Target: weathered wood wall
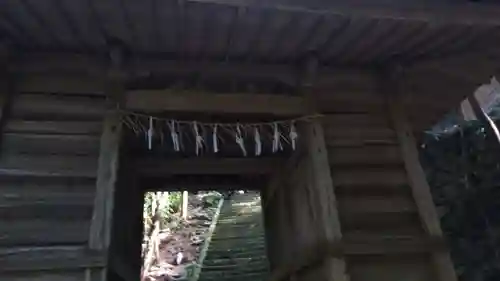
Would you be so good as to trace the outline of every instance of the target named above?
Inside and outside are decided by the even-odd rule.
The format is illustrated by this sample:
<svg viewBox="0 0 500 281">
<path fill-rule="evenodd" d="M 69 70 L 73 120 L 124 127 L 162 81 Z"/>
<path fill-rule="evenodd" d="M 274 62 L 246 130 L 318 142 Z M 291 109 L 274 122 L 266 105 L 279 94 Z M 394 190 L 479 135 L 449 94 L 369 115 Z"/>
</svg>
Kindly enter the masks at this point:
<svg viewBox="0 0 500 281">
<path fill-rule="evenodd" d="M 407 123 L 402 123 L 408 116 L 402 105 L 389 98 L 392 94 L 390 88 L 380 89 L 379 78 L 367 76 L 366 83 L 353 83 L 353 92 L 364 92 L 363 96 L 377 102 L 366 104 L 366 98 L 347 107 L 328 101 L 336 98 L 337 93 L 321 89 L 317 96 L 321 111 L 328 112 L 319 123 L 308 124 L 301 133 L 301 139 L 305 145 L 297 155 L 291 158 L 283 172 L 277 173 L 264 198 L 266 206 L 265 213 L 270 243 L 270 258 L 273 269 L 277 270 L 277 276 L 286 276 L 285 272 L 294 272 L 298 269 L 304 269 L 295 274 L 296 280 L 345 280 L 360 281 L 377 279 L 384 280 L 455 280 L 448 254 L 444 248 L 437 218 L 428 187 L 423 184 L 416 168 L 419 164 L 412 155 L 417 146 Z M 303 268 L 310 263 L 317 263 L 309 268 Z"/>
<path fill-rule="evenodd" d="M 85 280 L 84 267 L 103 266 L 105 262 L 104 257 L 86 250 L 88 241 L 96 186 L 97 159 L 99 154 L 99 143 L 102 126 L 102 120 L 105 109 L 103 97 L 38 92 L 34 93 L 20 92 L 13 95 L 10 113 L 6 118 L 1 139 L 0 176 L 0 264 L 2 279 L 9 280 Z"/>
</svg>

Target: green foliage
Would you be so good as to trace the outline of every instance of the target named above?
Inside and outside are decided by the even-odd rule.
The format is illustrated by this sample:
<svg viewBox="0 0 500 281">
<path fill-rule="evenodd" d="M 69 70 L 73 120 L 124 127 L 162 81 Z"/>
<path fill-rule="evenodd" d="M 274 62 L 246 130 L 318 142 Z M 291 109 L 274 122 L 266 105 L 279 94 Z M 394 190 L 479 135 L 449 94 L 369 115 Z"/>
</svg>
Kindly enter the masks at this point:
<svg viewBox="0 0 500 281">
<path fill-rule="evenodd" d="M 182 192 L 147 192 L 144 196 L 143 214 L 144 224 L 144 229 L 146 234 L 152 222 L 153 208 L 159 208 L 157 211 L 159 212 L 160 218 L 162 225 L 173 222 L 175 218 L 174 214 L 179 212 L 181 208 L 182 200 Z"/>
<path fill-rule="evenodd" d="M 222 195 L 218 192 L 210 192 L 212 193 L 207 193 L 202 199 L 203 205 L 205 208 L 210 207 L 216 207 L 219 201 L 222 197 Z"/>
<path fill-rule="evenodd" d="M 496 138 L 478 121 L 464 122 L 447 133 L 427 135 L 421 148 L 421 160 L 427 174 L 427 178 L 430 184 L 434 202 L 440 211 L 442 229 L 447 237 L 455 267 L 461 281 L 492 280 L 500 280 L 500 269 L 498 262 L 500 255 L 500 216 L 500 160 L 500 146 Z"/>
<path fill-rule="evenodd" d="M 180 212 L 182 205 L 182 192 L 171 192 L 169 196 L 169 201 L 170 203 L 168 207 L 169 213 L 170 214 Z"/>
</svg>

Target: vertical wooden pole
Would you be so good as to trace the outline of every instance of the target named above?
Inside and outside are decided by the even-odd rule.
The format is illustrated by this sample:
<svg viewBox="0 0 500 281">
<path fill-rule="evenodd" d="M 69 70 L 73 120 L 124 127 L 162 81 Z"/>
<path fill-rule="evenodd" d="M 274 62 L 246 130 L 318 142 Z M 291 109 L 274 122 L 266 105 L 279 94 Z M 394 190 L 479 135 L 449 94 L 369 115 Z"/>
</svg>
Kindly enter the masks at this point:
<svg viewBox="0 0 500 281">
<path fill-rule="evenodd" d="M 338 215 L 337 202 L 328 158 L 328 154 L 322 125 L 319 120 L 314 120 L 306 125 L 304 130 L 307 153 L 307 162 L 311 171 L 310 178 L 311 191 L 310 195 L 317 204 L 312 208 L 319 208 L 319 220 L 317 226 L 324 229 L 317 229 L 322 231 L 325 240 L 332 243 L 342 239 L 340 220 Z M 308 104 L 308 113 L 312 114 L 317 113 L 318 108 L 316 99 L 314 95 L 314 82 L 318 68 L 318 62 L 316 58 L 312 58 L 307 61 L 302 89 Z M 326 275 L 323 280 L 340 281 L 347 281 L 349 278 L 346 272 L 346 264 L 344 258 L 328 257 L 324 264 L 326 268 Z M 325 241 L 317 241 L 321 243 Z"/>
<path fill-rule="evenodd" d="M 417 146 L 402 100 L 401 83 L 402 77 L 397 73 L 395 69 L 390 69 L 385 75 L 381 82 L 382 89 L 385 93 L 387 99 L 391 120 L 394 126 L 403 157 L 405 166 L 410 184 L 413 197 L 417 206 L 421 222 L 428 236 L 439 238 L 443 239 L 443 234 L 441 228 L 439 218 L 434 204 L 429 185 L 427 181 L 425 173 L 420 163 Z M 457 279 L 455 271 L 450 256 L 448 252 L 439 251 L 432 254 L 432 258 L 439 281 L 456 281 Z"/>
<path fill-rule="evenodd" d="M 11 102 L 14 93 L 13 92 L 14 89 L 13 84 L 13 78 L 9 70 L 9 57 L 10 59 L 9 49 L 8 45 L 4 43 L 0 43 L 0 145 L 1 145 L 4 125 L 7 120 L 9 114 Z"/>
<path fill-rule="evenodd" d="M 117 76 L 112 75 L 108 84 L 107 94 L 110 101 L 106 115 L 104 119 L 102 132 L 100 142 L 100 150 L 98 160 L 98 166 L 96 184 L 96 190 L 94 198 L 94 206 L 90 229 L 90 234 L 88 244 L 90 250 L 100 251 L 102 254 L 109 255 L 111 230 L 112 225 L 115 190 L 115 185 L 117 181 L 119 164 L 120 144 L 122 132 L 121 116 L 118 107 L 123 91 L 123 84 Z M 86 281 L 106 281 L 108 265 L 104 268 L 100 269 L 87 269 L 86 274 Z M 116 63 L 113 70 L 116 75 Z"/>
<path fill-rule="evenodd" d="M 188 191 L 183 191 L 182 196 L 182 209 L 181 213 L 183 218 L 184 219 L 186 220 L 188 216 L 188 198 L 189 196 Z"/>
</svg>

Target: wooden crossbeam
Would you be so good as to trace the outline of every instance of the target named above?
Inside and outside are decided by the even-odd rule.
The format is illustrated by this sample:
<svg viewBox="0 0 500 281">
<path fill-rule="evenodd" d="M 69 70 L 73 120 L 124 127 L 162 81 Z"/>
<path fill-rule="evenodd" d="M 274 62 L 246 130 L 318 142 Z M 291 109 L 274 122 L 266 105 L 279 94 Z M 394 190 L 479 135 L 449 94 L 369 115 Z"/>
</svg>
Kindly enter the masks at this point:
<svg viewBox="0 0 500 281">
<path fill-rule="evenodd" d="M 278 158 L 196 158 L 166 159 L 144 158 L 135 161 L 137 171 L 141 176 L 150 177 L 169 177 L 173 175 L 225 175 L 248 175 L 252 174 L 257 175 L 261 175 L 270 174 L 282 164 L 283 160 Z"/>
<path fill-rule="evenodd" d="M 155 111 L 179 111 L 196 112 L 219 113 L 231 113 L 266 114 L 290 116 L 299 115 L 304 112 L 303 98 L 291 96 L 264 94 L 244 94 L 240 93 L 222 94 L 211 94 L 200 92 L 177 92 L 169 90 L 140 90 L 136 91 L 129 91 L 126 95 L 125 107 L 132 110 Z"/>
<path fill-rule="evenodd" d="M 282 11 L 310 13 L 318 13 L 322 15 L 335 15 L 349 17 L 363 18 L 386 19 L 405 21 L 412 21 L 437 22 L 468 25 L 472 24 L 494 26 L 500 26 L 500 19 L 497 15 L 500 14 L 500 6 L 493 4 L 476 3 L 464 1 L 461 3 L 454 3 L 450 5 L 443 4 L 438 1 L 427 2 L 424 6 L 421 1 L 370 1 L 350 1 L 346 0 L 336 1 L 300 1 L 278 0 L 271 0 L 263 2 L 257 2 L 253 0 L 189 0 L 189 2 L 195 2 L 210 3 L 230 6 L 256 8 L 270 9 L 274 9 Z"/>
<path fill-rule="evenodd" d="M 63 247 L 46 247 L 24 248 L 7 248 L 0 251 L 0 272 L 19 272 L 32 271 L 55 270 L 73 270 L 81 268 L 100 268 L 105 266 L 106 257 L 102 252 L 92 251 L 80 246 L 65 246 Z"/>
<path fill-rule="evenodd" d="M 204 77 L 217 77 L 250 78 L 256 79 L 269 78 L 291 85 L 295 82 L 294 68 L 285 64 L 266 64 L 223 62 L 190 62 L 174 60 L 167 60 L 160 58 L 137 58 L 123 66 L 128 75 L 135 77 L 147 76 L 153 73 L 164 75 L 189 75 L 202 73 Z M 33 52 L 31 53 L 22 55 L 11 68 L 14 73 L 27 75 L 30 74 L 67 74 L 71 75 L 76 74 L 85 74 L 87 78 L 92 77 L 102 78 L 107 72 L 108 68 L 108 60 L 102 57 L 72 53 L 64 53 L 54 54 L 39 52 Z M 37 81 L 25 75 L 24 79 L 27 79 L 29 89 L 43 86 Z M 89 85 L 83 85 L 83 89 L 91 90 L 93 88 Z M 62 85 L 70 85 L 75 79 L 71 79 Z M 101 80 L 93 82 L 93 84 L 104 82 Z"/>
</svg>

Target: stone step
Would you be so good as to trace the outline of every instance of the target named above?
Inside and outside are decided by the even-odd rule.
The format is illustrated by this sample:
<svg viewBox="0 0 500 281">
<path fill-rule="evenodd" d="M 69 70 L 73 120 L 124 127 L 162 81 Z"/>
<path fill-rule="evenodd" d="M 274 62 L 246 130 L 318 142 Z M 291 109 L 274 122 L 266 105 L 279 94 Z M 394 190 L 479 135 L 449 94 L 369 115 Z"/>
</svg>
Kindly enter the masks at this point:
<svg viewBox="0 0 500 281">
<path fill-rule="evenodd" d="M 220 213 L 218 221 L 209 246 L 208 251 L 202 266 L 199 281 L 251 281 L 265 281 L 269 274 L 269 265 L 266 255 L 265 234 L 261 207 L 259 199 L 255 194 L 235 194 L 231 199 L 225 201 Z"/>
<path fill-rule="evenodd" d="M 265 256 L 266 252 L 265 248 L 262 245 L 261 247 L 247 248 L 235 248 L 217 249 L 213 249 L 207 253 L 207 259 L 210 259 L 211 257 L 215 257 L 219 258 L 224 257 L 228 258 L 237 257 L 244 257 L 261 256 Z"/>
<path fill-rule="evenodd" d="M 233 272 L 244 273 L 265 272 L 269 269 L 267 265 L 266 264 L 261 262 L 262 263 L 257 263 L 247 264 L 243 263 L 239 264 L 229 264 L 210 266 L 204 265 L 202 268 L 207 275 L 207 273 L 220 272 Z"/>
<path fill-rule="evenodd" d="M 259 281 L 260 280 L 264 281 L 269 274 L 265 272 L 245 272 L 243 273 L 222 273 L 220 274 L 216 273 L 212 273 L 202 274 L 199 279 L 199 281 L 222 281 L 226 280 L 230 281 L 251 280 Z"/>
<path fill-rule="evenodd" d="M 250 266 L 260 266 L 260 264 L 264 264 L 267 266 L 268 262 L 264 255 L 260 255 L 262 256 L 253 257 L 255 256 L 248 257 L 244 257 L 236 258 L 233 257 L 228 259 L 228 258 L 217 259 L 213 258 L 205 260 L 203 267 L 222 266 L 227 265 L 227 266 L 243 264 Z"/>
<path fill-rule="evenodd" d="M 230 242 L 242 240 L 257 240 L 261 241 L 265 240 L 265 236 L 262 234 L 258 235 L 254 235 L 242 234 L 241 235 L 221 236 L 222 235 L 213 236 L 211 241 L 214 242 L 221 240 Z"/>
<path fill-rule="evenodd" d="M 223 248 L 224 250 L 231 249 L 265 249 L 265 244 L 264 240 L 259 240 L 243 239 L 241 240 L 236 240 L 230 241 L 224 240 L 212 241 L 211 244 L 216 249 L 222 250 Z"/>
</svg>

